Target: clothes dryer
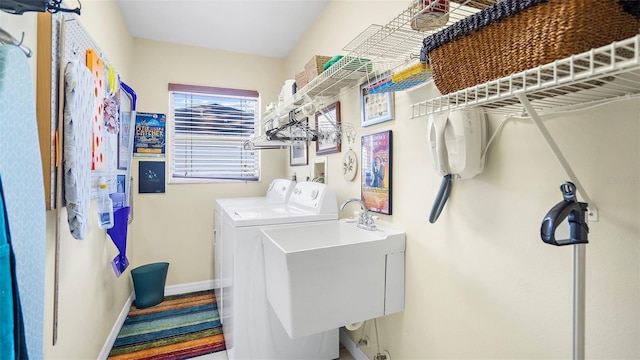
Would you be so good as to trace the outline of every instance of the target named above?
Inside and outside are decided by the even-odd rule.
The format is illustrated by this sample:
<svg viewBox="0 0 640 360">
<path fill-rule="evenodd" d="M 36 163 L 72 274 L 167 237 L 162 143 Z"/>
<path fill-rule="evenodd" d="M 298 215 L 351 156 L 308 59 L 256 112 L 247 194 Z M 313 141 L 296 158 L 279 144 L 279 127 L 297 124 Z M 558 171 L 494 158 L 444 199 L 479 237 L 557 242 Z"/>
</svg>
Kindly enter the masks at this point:
<svg viewBox="0 0 640 360">
<path fill-rule="evenodd" d="M 221 236 L 217 241 L 222 247 L 221 283 L 222 282 L 220 311 L 229 360 L 240 359 L 334 359 L 339 357 L 338 328 L 320 333 L 294 339 L 290 339 L 267 299 L 265 280 L 263 250 L 260 230 L 298 224 L 308 224 L 332 221 L 338 222 L 338 209 L 335 191 L 326 185 L 313 182 L 300 182 L 295 186 L 287 203 L 267 205 L 257 207 L 237 206 L 225 207 L 222 212 Z"/>
</svg>

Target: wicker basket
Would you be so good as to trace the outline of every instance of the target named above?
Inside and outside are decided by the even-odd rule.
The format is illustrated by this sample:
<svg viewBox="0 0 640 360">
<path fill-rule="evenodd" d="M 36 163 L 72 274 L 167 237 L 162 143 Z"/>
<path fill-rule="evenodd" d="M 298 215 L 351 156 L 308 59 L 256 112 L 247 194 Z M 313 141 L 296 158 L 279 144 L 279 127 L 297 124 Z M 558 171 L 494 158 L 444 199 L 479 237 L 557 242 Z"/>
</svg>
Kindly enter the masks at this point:
<svg viewBox="0 0 640 360">
<path fill-rule="evenodd" d="M 305 71 L 307 82 L 309 82 L 322 73 L 324 64 L 332 58 L 328 56 L 324 56 L 316 55 L 311 58 L 305 65 Z"/>
<path fill-rule="evenodd" d="M 302 88 L 308 83 L 308 79 L 307 79 L 305 70 L 303 70 L 295 74 L 295 79 L 296 87 L 298 91 Z"/>
<path fill-rule="evenodd" d="M 640 23 L 631 14 L 624 12 L 617 0 L 550 0 L 538 4 L 473 31 L 461 37 L 433 49 L 427 55 L 432 68 L 435 84 L 443 95 L 529 69 L 620 40 L 635 36 L 640 31 Z M 494 7 L 512 1 L 506 0 L 484 10 L 489 11 Z"/>
</svg>

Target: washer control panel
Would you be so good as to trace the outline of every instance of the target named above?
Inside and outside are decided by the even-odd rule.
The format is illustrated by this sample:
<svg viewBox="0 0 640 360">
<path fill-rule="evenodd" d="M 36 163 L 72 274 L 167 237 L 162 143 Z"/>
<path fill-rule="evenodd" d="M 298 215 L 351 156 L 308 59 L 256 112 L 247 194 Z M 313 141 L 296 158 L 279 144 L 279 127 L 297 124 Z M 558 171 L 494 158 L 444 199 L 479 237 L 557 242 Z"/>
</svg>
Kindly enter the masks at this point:
<svg viewBox="0 0 640 360">
<path fill-rule="evenodd" d="M 289 204 L 307 207 L 317 209 L 321 208 L 325 199 L 325 194 L 327 190 L 327 186 L 325 184 L 313 182 L 301 182 L 296 184 L 290 197 Z"/>
</svg>

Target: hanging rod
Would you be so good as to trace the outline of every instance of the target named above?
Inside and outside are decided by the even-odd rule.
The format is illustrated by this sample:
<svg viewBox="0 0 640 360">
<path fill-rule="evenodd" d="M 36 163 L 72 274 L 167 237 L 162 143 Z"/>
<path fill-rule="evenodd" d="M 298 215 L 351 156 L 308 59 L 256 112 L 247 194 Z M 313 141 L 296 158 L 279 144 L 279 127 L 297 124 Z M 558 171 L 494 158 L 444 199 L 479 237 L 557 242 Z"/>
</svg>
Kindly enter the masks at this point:
<svg viewBox="0 0 640 360">
<path fill-rule="evenodd" d="M 4 44 L 17 46 L 19 48 L 24 52 L 27 57 L 31 57 L 32 53 L 31 49 L 24 45 L 23 46 L 24 36 L 24 32 L 22 32 L 22 36 L 20 41 L 16 40 L 13 36 L 6 31 L 0 27 L 0 43 Z"/>
</svg>

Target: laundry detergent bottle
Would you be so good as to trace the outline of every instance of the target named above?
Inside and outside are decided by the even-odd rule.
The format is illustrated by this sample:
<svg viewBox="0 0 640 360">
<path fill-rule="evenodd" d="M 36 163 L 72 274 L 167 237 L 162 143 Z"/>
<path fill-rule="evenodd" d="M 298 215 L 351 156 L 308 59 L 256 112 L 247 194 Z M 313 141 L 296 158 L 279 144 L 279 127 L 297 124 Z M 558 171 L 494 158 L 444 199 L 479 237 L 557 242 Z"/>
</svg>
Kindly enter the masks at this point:
<svg viewBox="0 0 640 360">
<path fill-rule="evenodd" d="M 112 228 L 114 224 L 113 215 L 113 203 L 109 195 L 106 179 L 102 176 L 99 180 L 98 201 L 98 225 L 100 229 L 108 229 Z"/>
</svg>

